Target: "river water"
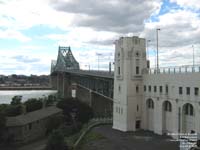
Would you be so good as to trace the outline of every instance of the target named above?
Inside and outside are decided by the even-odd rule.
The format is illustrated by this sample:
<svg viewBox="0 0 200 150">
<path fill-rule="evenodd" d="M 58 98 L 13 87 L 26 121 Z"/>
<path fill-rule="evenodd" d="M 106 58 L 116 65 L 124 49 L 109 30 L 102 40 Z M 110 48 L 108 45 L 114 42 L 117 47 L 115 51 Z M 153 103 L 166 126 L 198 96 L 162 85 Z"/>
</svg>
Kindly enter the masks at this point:
<svg viewBox="0 0 200 150">
<path fill-rule="evenodd" d="M 57 93 L 57 91 L 55 90 L 10 90 L 6 91 L 0 91 L 0 104 L 9 104 L 14 96 L 17 95 L 21 95 L 22 97 L 22 102 L 23 102 L 30 98 L 38 98 L 46 96 Z"/>
</svg>

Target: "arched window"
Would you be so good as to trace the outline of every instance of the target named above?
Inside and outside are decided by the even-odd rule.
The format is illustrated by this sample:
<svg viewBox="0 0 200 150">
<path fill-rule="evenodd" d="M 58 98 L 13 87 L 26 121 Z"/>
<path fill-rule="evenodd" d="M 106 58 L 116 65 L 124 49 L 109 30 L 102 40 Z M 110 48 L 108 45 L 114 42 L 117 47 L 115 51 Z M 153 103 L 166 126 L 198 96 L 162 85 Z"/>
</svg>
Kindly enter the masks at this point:
<svg viewBox="0 0 200 150">
<path fill-rule="evenodd" d="M 154 103 L 152 99 L 148 99 L 147 101 L 147 105 L 149 109 L 154 109 Z"/>
<path fill-rule="evenodd" d="M 188 103 L 184 105 L 184 114 L 187 115 L 193 116 L 194 114 L 194 109 L 192 105 Z"/>
<path fill-rule="evenodd" d="M 165 101 L 163 105 L 164 105 L 164 111 L 166 111 L 171 112 L 172 110 L 172 106 L 170 102 L 169 101 Z"/>
</svg>

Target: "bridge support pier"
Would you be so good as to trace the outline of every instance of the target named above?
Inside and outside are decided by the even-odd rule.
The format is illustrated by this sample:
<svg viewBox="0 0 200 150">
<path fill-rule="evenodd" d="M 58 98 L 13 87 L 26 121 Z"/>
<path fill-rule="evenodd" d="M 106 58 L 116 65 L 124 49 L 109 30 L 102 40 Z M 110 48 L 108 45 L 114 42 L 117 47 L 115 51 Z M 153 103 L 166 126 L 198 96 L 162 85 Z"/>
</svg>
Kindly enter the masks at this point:
<svg viewBox="0 0 200 150">
<path fill-rule="evenodd" d="M 66 98 L 71 97 L 71 80 L 70 75 L 64 74 L 63 77 L 63 98 Z"/>
<path fill-rule="evenodd" d="M 51 75 L 50 78 L 50 84 L 52 88 L 52 89 L 57 90 L 57 76 L 55 75 Z"/>
<path fill-rule="evenodd" d="M 63 82 L 64 84 L 63 80 L 64 82 L 64 78 L 63 73 L 58 73 L 57 76 L 57 85 L 58 97 L 63 98 L 64 98 L 64 87 L 63 89 L 64 85 Z"/>
</svg>

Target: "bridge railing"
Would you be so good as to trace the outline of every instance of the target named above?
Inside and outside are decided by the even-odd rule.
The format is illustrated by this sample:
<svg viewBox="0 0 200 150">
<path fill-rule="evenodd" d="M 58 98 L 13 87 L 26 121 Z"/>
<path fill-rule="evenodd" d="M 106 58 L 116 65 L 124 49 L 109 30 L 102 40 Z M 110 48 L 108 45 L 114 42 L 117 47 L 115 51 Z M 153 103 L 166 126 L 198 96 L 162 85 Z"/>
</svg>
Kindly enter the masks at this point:
<svg viewBox="0 0 200 150">
<path fill-rule="evenodd" d="M 178 74 L 193 73 L 200 73 L 200 65 L 193 65 L 195 66 L 188 65 L 184 65 L 186 66 L 182 66 L 166 67 L 160 67 L 159 69 L 155 68 L 146 69 L 146 71 L 143 71 L 145 75 L 146 74 Z"/>
</svg>

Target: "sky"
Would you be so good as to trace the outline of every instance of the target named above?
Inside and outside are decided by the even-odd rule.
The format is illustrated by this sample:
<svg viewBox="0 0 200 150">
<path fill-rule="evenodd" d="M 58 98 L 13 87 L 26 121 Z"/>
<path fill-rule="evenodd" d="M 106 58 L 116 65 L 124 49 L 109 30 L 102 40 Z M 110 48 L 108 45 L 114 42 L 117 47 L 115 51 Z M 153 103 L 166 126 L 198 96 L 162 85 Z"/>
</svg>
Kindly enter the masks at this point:
<svg viewBox="0 0 200 150">
<path fill-rule="evenodd" d="M 151 67 L 155 66 L 156 33 L 156 29 L 160 27 L 159 36 L 159 45 L 160 67 L 186 65 L 192 65 L 193 45 L 195 57 L 195 64 L 200 64 L 200 0 L 108 0 L 0 0 L 0 74 L 23 74 L 27 75 L 34 74 L 41 75 L 50 73 L 51 60 L 57 60 L 58 46 L 70 46 L 73 53 L 76 59 L 80 64 L 81 69 L 97 69 L 99 64 L 99 69 L 108 69 L 108 64 L 114 60 L 114 41 L 123 36 L 138 36 L 152 41 L 148 43 L 148 48 L 149 58 L 151 62 Z"/>
</svg>

